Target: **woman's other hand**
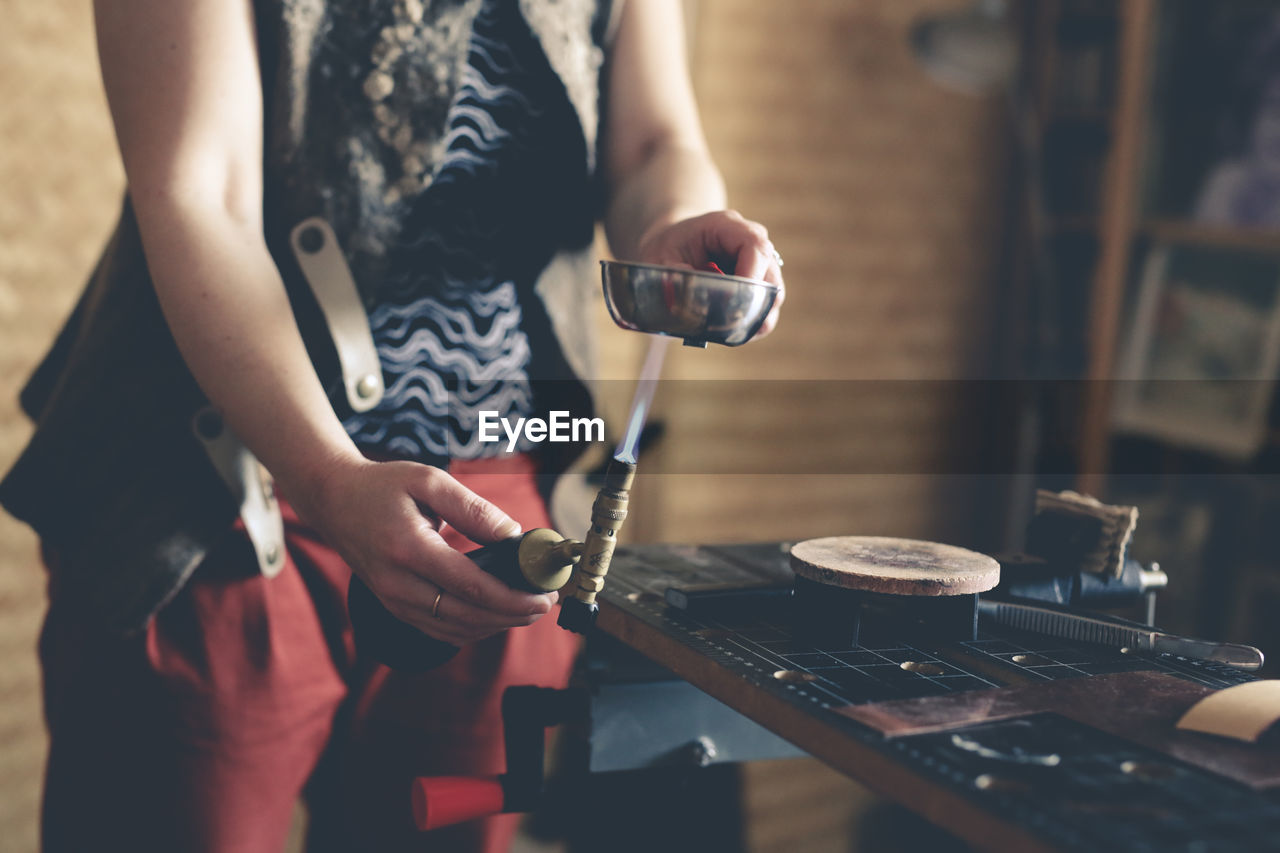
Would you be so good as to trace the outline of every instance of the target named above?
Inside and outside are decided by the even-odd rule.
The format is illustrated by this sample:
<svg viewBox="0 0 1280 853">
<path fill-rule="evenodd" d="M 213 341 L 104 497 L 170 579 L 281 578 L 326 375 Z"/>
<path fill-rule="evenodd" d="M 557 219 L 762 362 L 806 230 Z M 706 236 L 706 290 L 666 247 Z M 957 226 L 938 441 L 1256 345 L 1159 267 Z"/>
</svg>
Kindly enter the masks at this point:
<svg viewBox="0 0 1280 853">
<path fill-rule="evenodd" d="M 713 263 L 726 273 L 768 282 L 781 288 L 769 315 L 753 339 L 757 339 L 770 333 L 776 326 L 786 292 L 781 270 L 781 258 L 769 238 L 765 227 L 744 217 L 735 210 L 713 212 L 654 227 L 641 238 L 638 248 L 638 261 L 669 266 L 687 266 L 694 269 L 707 270 Z"/>
</svg>

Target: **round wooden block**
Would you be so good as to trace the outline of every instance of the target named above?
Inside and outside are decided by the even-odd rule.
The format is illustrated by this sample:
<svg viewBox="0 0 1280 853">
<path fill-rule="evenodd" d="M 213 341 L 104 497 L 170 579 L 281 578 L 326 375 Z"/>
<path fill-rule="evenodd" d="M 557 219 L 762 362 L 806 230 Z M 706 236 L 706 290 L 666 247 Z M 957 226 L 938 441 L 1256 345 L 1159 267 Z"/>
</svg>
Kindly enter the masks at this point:
<svg viewBox="0 0 1280 853">
<path fill-rule="evenodd" d="M 797 543 L 791 550 L 791 566 L 797 576 L 825 585 L 885 594 L 924 596 L 947 596 L 982 592 L 993 588 L 999 581 L 999 563 L 991 557 L 957 547 L 922 541 L 883 537 L 838 536 L 808 540 Z"/>
</svg>

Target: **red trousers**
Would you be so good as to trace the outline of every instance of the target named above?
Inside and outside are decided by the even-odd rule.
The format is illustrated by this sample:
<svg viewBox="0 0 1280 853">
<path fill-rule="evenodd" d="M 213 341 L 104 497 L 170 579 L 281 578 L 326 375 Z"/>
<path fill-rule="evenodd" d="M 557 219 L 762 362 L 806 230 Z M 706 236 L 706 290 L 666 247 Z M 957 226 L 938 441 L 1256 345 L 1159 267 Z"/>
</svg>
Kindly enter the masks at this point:
<svg viewBox="0 0 1280 853">
<path fill-rule="evenodd" d="M 285 507 L 288 565 L 270 581 L 242 559 L 243 547 L 214 549 L 189 582 L 140 635 L 108 641 L 85 632 L 52 600 L 41 641 L 46 714 L 51 740 L 42 820 L 45 851 L 127 850 L 172 853 L 277 853 L 283 848 L 297 798 L 306 796 L 310 809 L 307 851 L 505 850 L 519 818 L 506 816 L 420 835 L 412 827 L 408 786 L 415 775 L 495 774 L 504 771 L 499 698 L 512 683 L 564 687 L 578 646 L 575 636 L 556 627 L 554 612 L 529 628 L 512 630 L 464 649 L 450 664 L 421 675 L 401 675 L 357 656 L 345 605 L 350 569 Z M 526 528 L 550 525 L 529 459 L 518 458 L 456 464 L 451 473 L 465 485 L 499 505 Z M 454 546 L 464 550 L 472 544 L 448 528 Z"/>
</svg>

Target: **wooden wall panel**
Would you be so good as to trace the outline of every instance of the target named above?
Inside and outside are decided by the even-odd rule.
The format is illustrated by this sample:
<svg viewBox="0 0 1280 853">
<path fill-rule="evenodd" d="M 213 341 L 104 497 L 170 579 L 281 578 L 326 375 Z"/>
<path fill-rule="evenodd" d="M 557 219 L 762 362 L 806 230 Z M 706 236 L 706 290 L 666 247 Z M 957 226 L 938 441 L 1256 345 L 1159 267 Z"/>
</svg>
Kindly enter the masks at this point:
<svg viewBox="0 0 1280 853">
<path fill-rule="evenodd" d="M 0 239 L 0 469 L 7 469 L 29 434 L 29 425 L 16 407 L 19 386 L 43 352 L 80 289 L 118 211 L 122 175 L 99 81 L 89 4 L 75 0 L 44 0 L 38 4 L 8 0 L 0 4 L 5 25 L 0 31 Z M 33 536 L 24 526 L 0 512 L 0 836 L 2 849 L 16 853 L 37 849 L 37 815 L 46 742 L 41 717 L 35 643 L 44 608 L 44 588 Z"/>
<path fill-rule="evenodd" d="M 939 459 L 976 451 L 975 429 L 956 430 L 957 422 L 982 425 L 953 387 L 929 386 L 937 395 L 874 393 L 862 385 L 833 395 L 831 383 L 770 393 L 770 405 L 754 404 L 741 379 L 804 380 L 950 379 L 981 376 L 992 324 L 1003 141 L 998 105 L 946 92 L 925 78 L 909 54 L 905 37 L 916 16 L 964 5 L 946 0 L 698 0 L 694 48 L 695 83 L 711 146 L 729 184 L 732 204 L 767 225 L 785 261 L 788 297 L 781 324 L 772 337 L 736 350 L 671 350 L 667 376 L 697 381 L 702 393 L 674 392 L 682 405 L 657 404 L 669 431 L 649 469 L 676 473 L 656 474 L 657 537 L 669 541 L 785 540 L 838 533 L 870 533 L 967 541 L 985 481 L 979 478 L 929 476 Z M 859 849 L 857 823 L 877 807 L 863 789 L 811 760 L 754 764 L 746 775 L 747 837 L 751 851 L 818 851 Z M 698 472 L 757 468 L 766 453 L 776 474 L 711 475 Z"/>
<path fill-rule="evenodd" d="M 698 381 L 699 393 L 671 392 L 681 405 L 659 399 L 658 408 L 668 427 L 666 445 L 649 466 L 665 475 L 659 536 L 666 540 L 783 539 L 838 532 L 888 533 L 946 538 L 962 536 L 969 517 L 961 508 L 973 482 L 927 476 L 944 459 L 975 452 L 978 434 L 956 430 L 958 420 L 976 421 L 954 388 L 904 395 L 887 386 L 868 396 L 868 386 L 803 386 L 803 381 L 955 379 L 982 375 L 992 326 L 1004 138 L 998 104 L 946 92 L 927 79 L 910 55 L 906 33 L 917 16 L 963 5 L 942 0 L 885 3 L 868 0 L 698 0 L 693 52 L 695 83 L 710 143 L 729 185 L 732 205 L 767 225 L 785 261 L 788 297 L 781 324 L 770 338 L 738 349 L 672 350 L 666 376 Z M 769 404 L 754 404 L 742 379 L 771 379 L 795 388 L 768 394 Z M 732 477 L 734 459 L 756 472 L 768 453 L 771 476 Z"/>
</svg>

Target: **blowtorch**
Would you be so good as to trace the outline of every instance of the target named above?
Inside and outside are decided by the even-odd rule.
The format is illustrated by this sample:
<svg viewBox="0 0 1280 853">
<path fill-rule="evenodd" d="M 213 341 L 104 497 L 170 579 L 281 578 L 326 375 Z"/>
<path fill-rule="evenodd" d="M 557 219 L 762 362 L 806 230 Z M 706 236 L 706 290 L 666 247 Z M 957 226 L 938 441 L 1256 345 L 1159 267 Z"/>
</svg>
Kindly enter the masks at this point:
<svg viewBox="0 0 1280 853">
<path fill-rule="evenodd" d="M 710 271 L 613 261 L 601 263 L 606 306 L 618 326 L 653 335 L 641 372 L 623 440 L 609 463 L 592 507 L 590 528 L 582 541 L 569 539 L 554 531 L 539 528 L 466 554 L 478 566 L 520 590 L 537 593 L 564 588 L 558 624 L 568 630 L 584 634 L 594 625 L 599 608 L 596 599 L 602 588 L 627 511 L 640 439 L 670 338 L 679 338 L 686 346 L 705 347 L 709 343 L 735 347 L 749 341 L 762 326 L 781 290 L 771 283 L 727 275 L 712 263 Z M 400 671 L 425 671 L 447 662 L 459 648 L 434 638 L 395 618 L 358 577 L 352 577 L 347 604 L 360 651 Z"/>
<path fill-rule="evenodd" d="M 609 463 L 603 484 L 593 505 L 590 531 L 582 541 L 567 538 L 553 530 L 540 527 L 469 552 L 465 555 L 483 569 L 515 589 L 532 593 L 545 593 L 567 587 L 558 622 L 562 628 L 585 634 L 594 624 L 598 606 L 594 600 L 603 585 L 617 540 L 617 534 L 627 514 L 628 495 L 636 468 L 634 462 L 615 458 Z M 359 651 L 397 671 L 422 672 L 444 664 L 458 653 L 458 647 L 428 635 L 392 615 L 361 579 L 353 575 L 348 592 L 348 607 Z"/>
</svg>

